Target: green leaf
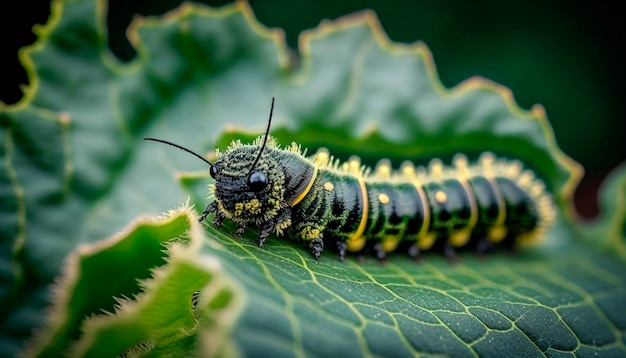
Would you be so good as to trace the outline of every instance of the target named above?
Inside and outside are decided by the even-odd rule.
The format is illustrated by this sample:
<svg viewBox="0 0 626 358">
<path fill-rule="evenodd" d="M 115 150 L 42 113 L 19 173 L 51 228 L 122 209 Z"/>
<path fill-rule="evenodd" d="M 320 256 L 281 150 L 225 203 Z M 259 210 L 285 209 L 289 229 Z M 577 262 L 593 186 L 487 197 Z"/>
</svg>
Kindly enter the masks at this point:
<svg viewBox="0 0 626 358">
<path fill-rule="evenodd" d="M 229 280 L 223 276 L 218 262 L 208 256 L 195 254 L 205 237 L 201 228 L 196 222 L 198 217 L 185 206 L 160 219 L 142 218 L 114 237 L 92 244 L 81 245 L 68 257 L 61 280 L 53 288 L 53 305 L 49 310 L 47 323 L 29 348 L 28 356 L 62 356 L 71 350 L 71 356 L 115 356 L 145 347 L 154 354 L 184 356 L 193 355 L 198 349 L 197 342 L 207 341 L 211 343 L 212 354 L 231 348 L 225 337 L 226 328 L 238 311 L 237 300 L 240 295 Z M 200 308 L 193 309 L 192 298 L 195 292 L 201 292 Z M 207 307 L 217 299 L 221 304 L 216 307 Z M 200 326 L 194 314 L 202 315 Z"/>
<path fill-rule="evenodd" d="M 623 262 L 589 249 L 568 247 L 551 253 L 526 252 L 515 257 L 495 255 L 484 261 L 466 254 L 459 265 L 450 265 L 443 257 L 430 255 L 420 265 L 402 256 L 394 257 L 383 267 L 372 258 L 363 263 L 353 260 L 341 264 L 327 258 L 315 263 L 300 247 L 275 240 L 267 241 L 265 250 L 258 250 L 253 239 L 241 241 L 224 234 L 216 234 L 224 249 L 216 253 L 223 260 L 226 270 L 240 279 L 249 292 L 249 301 L 254 302 L 244 309 L 234 334 L 247 354 L 262 351 L 272 355 L 280 355 L 291 352 L 324 356 L 340 352 L 350 355 L 370 354 L 390 356 L 412 356 L 418 352 L 456 356 L 487 355 L 508 355 L 531 356 L 569 352 L 585 355 L 595 352 L 605 355 L 623 355 L 622 339 L 625 323 L 622 312 L 625 298 Z M 573 237 L 571 233 L 563 231 L 557 234 Z"/>
<path fill-rule="evenodd" d="M 419 352 L 460 356 L 481 355 L 624 355 L 625 321 L 622 314 L 626 293 L 626 265 L 623 258 L 584 238 L 571 225 L 571 194 L 583 171 L 557 147 L 543 108 L 519 109 L 508 89 L 484 79 L 472 78 L 449 90 L 440 85 L 429 50 L 421 43 L 405 45 L 388 42 L 373 14 L 368 12 L 324 24 L 300 37 L 300 66 L 291 65 L 282 32 L 261 27 L 244 2 L 217 10 L 188 3 L 162 18 L 135 19 L 128 33 L 139 55 L 131 64 L 121 64 L 109 54 L 104 24 L 106 2 L 91 0 L 56 0 L 49 24 L 36 29 L 38 42 L 19 53 L 32 83 L 17 106 L 0 108 L 2 168 L 0 175 L 1 265 L 1 356 L 14 356 L 35 327 L 44 327 L 33 344 L 45 352 L 88 353 L 141 352 L 146 347 L 153 355 L 195 352 L 256 355 L 375 355 L 412 356 Z M 366 258 L 363 263 L 352 257 L 342 264 L 327 252 L 317 264 L 303 248 L 281 238 L 270 237 L 264 249 L 257 248 L 258 229 L 249 229 L 240 240 L 233 237 L 231 222 L 218 229 L 206 226 L 206 236 L 195 233 L 188 215 L 175 230 L 166 219 L 149 235 L 139 234 L 141 225 L 116 235 L 135 217 L 163 213 L 189 198 L 199 212 L 207 203 L 207 185 L 212 183 L 204 165 L 188 154 L 139 140 L 144 134 L 180 143 L 203 154 L 226 146 L 231 139 L 251 140 L 265 127 L 271 96 L 277 97 L 273 133 L 284 146 L 293 140 L 312 150 L 325 146 L 342 159 L 357 153 L 368 163 L 387 156 L 396 164 L 407 158 L 421 164 L 436 155 L 446 159 L 461 151 L 473 157 L 485 150 L 520 159 L 545 180 L 563 213 L 542 244 L 511 257 L 502 251 L 480 261 L 468 252 L 453 266 L 435 251 L 417 265 L 398 252 L 385 266 Z M 42 313 L 49 301 L 49 285 L 82 246 L 136 242 L 134 251 L 117 252 L 112 244 L 95 256 L 107 258 L 76 280 L 81 287 L 59 286 L 67 302 L 81 301 L 59 319 Z M 164 253 L 144 262 L 144 255 L 191 227 L 189 238 L 201 246 L 174 253 L 160 269 L 149 271 L 166 261 Z M 225 284 L 206 287 L 200 299 L 200 329 L 194 330 L 189 294 L 209 281 Z M 115 310 L 113 298 L 136 296 L 134 303 L 125 301 L 114 314 L 85 319 L 86 315 Z M 223 279 L 212 281 L 213 271 L 202 269 L 206 256 L 219 263 Z M 101 278 L 119 262 L 126 262 L 128 276 Z M 141 286 L 130 278 L 146 279 L 151 271 L 157 274 Z M 173 314 L 181 319 L 164 325 Z M 159 307 L 172 304 L 172 311 Z"/>
<path fill-rule="evenodd" d="M 611 171 L 607 177 L 601 188 L 599 197 L 602 215 L 593 222 L 580 225 L 580 231 L 589 240 L 594 243 L 598 243 L 605 249 L 617 255 L 626 260 L 626 162 Z"/>
</svg>

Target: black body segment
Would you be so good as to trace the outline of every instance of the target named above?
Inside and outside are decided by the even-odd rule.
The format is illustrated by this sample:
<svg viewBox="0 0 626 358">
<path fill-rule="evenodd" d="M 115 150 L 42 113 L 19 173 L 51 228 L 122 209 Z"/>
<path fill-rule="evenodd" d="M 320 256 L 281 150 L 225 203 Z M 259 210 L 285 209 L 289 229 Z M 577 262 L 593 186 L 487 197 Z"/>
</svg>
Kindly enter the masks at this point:
<svg viewBox="0 0 626 358">
<path fill-rule="evenodd" d="M 311 166 L 298 152 L 286 151 L 282 150 L 284 158 L 279 162 L 285 173 L 285 179 L 284 183 L 285 191 L 285 200 L 293 205 L 297 204 L 310 189 L 317 175 L 317 169 L 315 166 Z"/>
<path fill-rule="evenodd" d="M 399 242 L 404 239 L 410 239 L 417 240 L 418 233 L 428 224 L 425 210 L 423 198 L 413 184 L 407 182 L 403 183 L 395 183 L 380 181 L 366 182 L 365 184 L 368 195 L 369 214 L 363 235 L 370 239 L 381 240 L 384 251 L 393 251 Z"/>
<path fill-rule="evenodd" d="M 475 236 L 488 238 L 491 242 L 500 242 L 504 237 L 504 224 L 506 216 L 506 208 L 501 191 L 497 186 L 495 178 L 489 178 L 482 175 L 477 175 L 468 181 L 475 199 L 478 212 L 478 218 L 476 226 L 473 231 L 473 235 Z"/>
<path fill-rule="evenodd" d="M 506 209 L 506 218 L 504 224 L 508 231 L 508 235 L 517 236 L 527 233 L 538 224 L 540 218 L 536 205 L 529 194 L 523 190 L 515 183 L 508 178 L 500 177 L 496 179 L 497 184 L 503 195 Z"/>
<path fill-rule="evenodd" d="M 295 238 L 301 241 L 309 241 L 322 236 L 339 240 L 346 241 L 351 237 L 358 233 L 365 206 L 363 194 L 359 179 L 348 175 L 321 169 L 311 189 L 301 202 L 294 207 L 292 216 L 293 224 L 290 233 Z"/>
<path fill-rule="evenodd" d="M 468 181 L 477 204 L 479 212 L 479 226 L 491 226 L 497 224 L 500 216 L 505 214 L 502 199 L 501 191 L 496 188 L 494 180 L 479 175 L 474 177 Z"/>
<path fill-rule="evenodd" d="M 472 230 L 475 224 L 474 219 L 476 214 L 474 206 L 473 197 L 466 189 L 462 182 L 457 179 L 447 179 L 440 182 L 432 182 L 424 185 L 424 189 L 431 209 L 432 218 L 430 231 L 435 236 L 428 241 L 421 245 L 422 249 L 428 248 L 434 243 L 432 239 L 438 239 L 444 237 L 452 238 L 452 234 L 463 232 L 456 242 L 451 242 L 455 246 L 462 246 L 466 243 L 468 238 L 467 233 Z"/>
</svg>

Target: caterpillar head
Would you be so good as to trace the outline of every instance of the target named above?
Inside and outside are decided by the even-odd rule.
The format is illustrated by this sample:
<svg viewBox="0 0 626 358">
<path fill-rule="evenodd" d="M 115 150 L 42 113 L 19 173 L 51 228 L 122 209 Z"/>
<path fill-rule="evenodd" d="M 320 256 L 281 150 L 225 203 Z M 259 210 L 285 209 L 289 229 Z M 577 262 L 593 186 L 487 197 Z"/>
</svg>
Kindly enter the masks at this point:
<svg viewBox="0 0 626 358">
<path fill-rule="evenodd" d="M 218 160 L 212 163 L 193 151 L 177 144 L 159 139 L 146 137 L 143 139 L 167 144 L 185 151 L 201 159 L 210 166 L 210 175 L 216 180 L 211 189 L 220 216 L 228 218 L 244 227 L 251 223 L 258 226 L 273 219 L 281 208 L 288 205 L 284 204 L 285 182 L 285 175 L 279 162 L 275 159 L 277 144 L 273 138 L 268 142 L 270 128 L 274 105 L 273 97 L 268 124 L 265 135 L 260 137 L 251 145 L 242 145 L 240 141 L 233 142 L 223 154 L 218 153 Z M 200 219 L 204 219 L 210 208 L 208 208 Z"/>
<path fill-rule="evenodd" d="M 259 225 L 272 219 L 277 214 L 281 207 L 288 206 L 284 199 L 285 189 L 285 174 L 277 159 L 275 151 L 268 147 L 273 147 L 273 138 L 265 149 L 259 144 L 264 137 L 260 137 L 253 145 L 242 145 L 239 141 L 233 142 L 225 153 L 218 153 L 218 159 L 211 168 L 210 172 L 216 183 L 211 187 L 211 191 L 220 211 L 228 218 L 238 223 Z"/>
</svg>

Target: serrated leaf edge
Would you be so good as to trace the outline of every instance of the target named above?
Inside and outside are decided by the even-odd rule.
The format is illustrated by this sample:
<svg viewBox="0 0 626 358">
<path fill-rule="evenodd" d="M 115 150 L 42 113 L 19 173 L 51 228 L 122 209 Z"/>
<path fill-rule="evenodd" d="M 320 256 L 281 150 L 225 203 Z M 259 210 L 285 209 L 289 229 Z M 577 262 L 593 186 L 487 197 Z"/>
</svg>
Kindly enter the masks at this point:
<svg viewBox="0 0 626 358">
<path fill-rule="evenodd" d="M 217 259 L 209 257 L 196 257 L 197 250 L 191 247 L 177 243 L 172 243 L 167 250 L 168 253 L 165 265 L 151 269 L 151 278 L 138 281 L 142 291 L 131 299 L 124 297 L 117 299 L 117 304 L 114 311 L 99 315 L 87 318 L 83 324 L 82 329 L 85 333 L 70 349 L 70 356 L 84 356 L 87 349 L 93 345 L 96 338 L 93 333 L 114 323 L 121 320 L 133 320 L 136 313 L 140 311 L 148 304 L 150 304 L 151 294 L 154 290 L 158 289 L 163 280 L 167 280 L 169 275 L 172 270 L 172 265 L 181 264 L 188 264 L 208 272 L 216 273 L 222 270 L 221 265 Z M 202 289 L 204 290 L 212 285 L 212 281 Z"/>
<path fill-rule="evenodd" d="M 198 16 L 210 18 L 223 18 L 239 14 L 243 15 L 252 28 L 260 37 L 273 41 L 278 49 L 278 58 L 280 66 L 285 69 L 289 67 L 290 60 L 288 54 L 284 31 L 281 29 L 269 29 L 256 20 L 252 9 L 246 0 L 238 0 L 234 3 L 218 8 L 211 7 L 201 4 L 185 2 L 161 16 L 151 16 L 147 17 L 139 16 L 135 16 L 127 29 L 127 36 L 132 46 L 136 49 L 138 54 L 137 60 L 142 62 L 146 50 L 140 37 L 139 32 L 141 28 L 156 26 L 160 26 L 169 22 L 179 21 L 192 16 Z M 101 3 L 105 0 L 99 0 Z"/>
<path fill-rule="evenodd" d="M 159 226 L 177 220 L 179 214 L 189 217 L 190 227 L 190 238 L 204 237 L 202 230 L 197 222 L 197 215 L 194 210 L 184 203 L 176 209 L 170 211 L 157 218 L 149 217 L 140 217 L 135 219 L 123 229 L 112 237 L 92 243 L 82 244 L 72 251 L 66 258 L 60 273 L 50 287 L 51 296 L 50 305 L 44 310 L 43 314 L 46 318 L 42 326 L 34 329 L 32 337 L 27 341 L 21 355 L 25 357 L 37 356 L 52 341 L 68 315 L 70 298 L 67 294 L 73 291 L 80 278 L 80 262 L 85 258 L 93 255 L 113 246 L 123 240 L 132 232 L 142 226 Z M 190 247 L 196 250 L 200 247 L 202 240 L 189 240 Z"/>
</svg>

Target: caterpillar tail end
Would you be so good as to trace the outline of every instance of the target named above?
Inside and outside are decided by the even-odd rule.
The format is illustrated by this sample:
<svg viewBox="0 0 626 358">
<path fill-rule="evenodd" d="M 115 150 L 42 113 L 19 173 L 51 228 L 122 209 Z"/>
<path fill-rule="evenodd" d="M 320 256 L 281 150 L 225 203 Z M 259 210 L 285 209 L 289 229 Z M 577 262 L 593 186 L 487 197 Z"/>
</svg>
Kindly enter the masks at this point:
<svg viewBox="0 0 626 358">
<path fill-rule="evenodd" d="M 530 171 L 527 170 L 522 172 L 518 178 L 518 184 L 523 188 L 527 190 L 536 206 L 538 219 L 536 226 L 532 231 L 521 235 L 517 238 L 517 242 L 522 246 L 532 245 L 540 241 L 544 238 L 547 232 L 554 224 L 557 213 L 557 209 L 550 193 L 546 191 L 544 182 L 535 178 Z"/>
</svg>

